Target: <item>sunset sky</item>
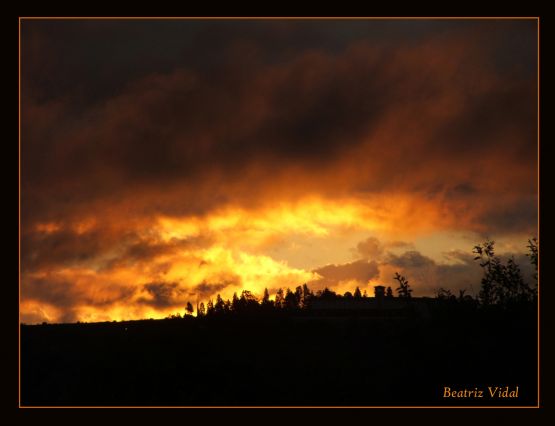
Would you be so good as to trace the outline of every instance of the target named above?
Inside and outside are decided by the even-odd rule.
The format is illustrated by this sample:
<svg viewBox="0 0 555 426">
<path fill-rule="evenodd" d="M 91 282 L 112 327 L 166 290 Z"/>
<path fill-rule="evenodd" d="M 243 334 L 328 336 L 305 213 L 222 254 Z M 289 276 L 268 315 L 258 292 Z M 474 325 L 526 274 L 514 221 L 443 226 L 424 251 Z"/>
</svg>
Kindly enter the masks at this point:
<svg viewBox="0 0 555 426">
<path fill-rule="evenodd" d="M 525 256 L 527 239 L 537 235 L 537 20 L 35 20 L 21 20 L 21 192 L 21 321 L 26 323 L 158 318 L 183 311 L 187 302 L 206 301 L 219 293 L 226 299 L 246 288 L 258 295 L 307 283 L 312 290 L 330 288 L 341 293 L 359 288 L 373 296 L 373 284 L 394 285 L 394 272 L 406 275 L 417 296 L 431 296 L 439 286 L 473 295 L 479 291 L 481 272 L 472 255 L 472 247 L 488 237 L 494 239 L 500 255 L 514 254 L 528 280 L 532 274 Z"/>
</svg>

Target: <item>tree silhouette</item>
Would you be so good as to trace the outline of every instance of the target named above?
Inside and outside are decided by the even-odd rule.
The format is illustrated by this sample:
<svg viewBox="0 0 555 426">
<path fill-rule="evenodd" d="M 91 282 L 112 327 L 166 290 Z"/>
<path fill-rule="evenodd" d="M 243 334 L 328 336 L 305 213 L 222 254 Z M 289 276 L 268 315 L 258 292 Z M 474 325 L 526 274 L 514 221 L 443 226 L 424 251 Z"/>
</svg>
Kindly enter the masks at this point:
<svg viewBox="0 0 555 426">
<path fill-rule="evenodd" d="M 360 290 L 358 286 L 357 286 L 354 293 L 353 297 L 356 299 L 358 299 L 362 298 L 362 295 Z"/>
<path fill-rule="evenodd" d="M 231 305 L 231 309 L 233 312 L 237 312 L 239 309 L 239 299 L 236 292 L 234 292 L 232 299 Z"/>
<path fill-rule="evenodd" d="M 269 297 L 269 293 L 267 288 L 265 288 L 264 291 L 262 299 L 262 305 L 266 307 L 271 305 L 272 304 Z"/>
<path fill-rule="evenodd" d="M 188 315 L 192 315 L 193 311 L 194 311 L 193 308 L 192 304 L 189 301 L 186 306 L 185 310 Z"/>
<path fill-rule="evenodd" d="M 535 268 L 535 272 L 533 276 L 533 277 L 537 282 L 538 276 L 538 243 L 537 238 L 533 238 L 528 240 L 528 244 L 527 246 L 530 252 L 526 255 L 529 257 L 532 264 Z"/>
<path fill-rule="evenodd" d="M 203 302 L 201 302 L 198 309 L 198 317 L 205 316 L 206 312 L 205 310 L 205 306 Z"/>
<path fill-rule="evenodd" d="M 218 294 L 216 300 L 216 302 L 214 306 L 214 313 L 218 314 L 222 314 L 225 313 L 225 304 L 223 300 L 220 295 L 221 294 Z"/>
<path fill-rule="evenodd" d="M 285 304 L 285 302 L 284 293 L 282 288 L 279 288 L 276 294 L 275 303 L 275 307 L 278 308 L 283 308 Z"/>
<path fill-rule="evenodd" d="M 300 304 L 301 302 L 300 307 L 302 308 L 306 308 L 310 303 L 314 296 L 314 295 L 305 282 L 302 287 L 302 294 Z"/>
<path fill-rule="evenodd" d="M 514 256 L 508 259 L 505 270 L 506 274 L 505 280 L 506 282 L 505 286 L 507 287 L 508 298 L 513 301 L 524 301 L 528 300 L 531 293 L 531 289 L 525 284 L 520 268 L 514 259 Z"/>
<path fill-rule="evenodd" d="M 481 289 L 479 295 L 479 299 L 484 306 L 493 305 L 507 306 L 532 300 L 535 295 L 535 290 L 525 283 L 519 266 L 512 257 L 508 259 L 506 265 L 502 263 L 501 259 L 495 255 L 495 242 L 492 240 L 487 240 L 482 244 L 474 247 L 473 252 L 476 255 L 474 259 L 480 261 L 480 265 L 484 270 L 484 275 L 481 281 Z"/>
<path fill-rule="evenodd" d="M 500 267 L 500 260 L 494 256 L 494 241 L 488 240 L 481 245 L 474 246 L 473 253 L 477 254 L 473 260 L 480 260 L 480 265 L 484 270 L 484 275 L 481 281 L 481 287 L 479 297 L 482 304 L 487 306 L 497 301 L 495 299 L 496 295 L 494 289 L 496 277 Z"/>
<path fill-rule="evenodd" d="M 241 299 L 245 300 L 247 303 L 247 304 L 251 304 L 258 303 L 258 300 L 256 296 L 251 292 L 247 290 L 243 290 L 240 298 Z"/>
<path fill-rule="evenodd" d="M 388 286 L 386 290 L 386 297 L 389 298 L 393 298 L 394 296 L 393 297 L 393 292 L 390 286 Z"/>
<path fill-rule="evenodd" d="M 296 307 L 302 307 L 303 301 L 303 290 L 301 286 L 297 286 L 295 290 L 295 299 Z"/>
<path fill-rule="evenodd" d="M 404 298 L 411 298 L 412 288 L 411 290 L 408 282 L 405 277 L 396 272 L 394 278 L 396 280 L 399 282 L 399 287 L 395 290 L 399 293 L 399 297 Z"/>
<path fill-rule="evenodd" d="M 455 298 L 455 297 L 449 289 L 445 289 L 441 287 L 436 292 L 436 298 L 442 300 L 450 300 Z"/>
<path fill-rule="evenodd" d="M 288 288 L 287 287 L 284 300 L 285 306 L 288 309 L 293 309 L 297 307 L 298 307 L 298 303 L 296 295 Z"/>
<path fill-rule="evenodd" d="M 238 312 L 254 312 L 259 306 L 258 301 L 255 295 L 251 292 L 247 290 L 243 290 L 240 297 L 238 301 Z"/>
<path fill-rule="evenodd" d="M 338 298 L 338 296 L 335 292 L 331 290 L 326 287 L 323 291 L 319 291 L 318 293 L 318 297 L 323 300 L 334 300 Z"/>
<path fill-rule="evenodd" d="M 209 316 L 213 315 L 215 311 L 213 301 L 212 303 L 212 299 L 210 299 L 207 304 L 206 313 L 207 316 Z"/>
</svg>

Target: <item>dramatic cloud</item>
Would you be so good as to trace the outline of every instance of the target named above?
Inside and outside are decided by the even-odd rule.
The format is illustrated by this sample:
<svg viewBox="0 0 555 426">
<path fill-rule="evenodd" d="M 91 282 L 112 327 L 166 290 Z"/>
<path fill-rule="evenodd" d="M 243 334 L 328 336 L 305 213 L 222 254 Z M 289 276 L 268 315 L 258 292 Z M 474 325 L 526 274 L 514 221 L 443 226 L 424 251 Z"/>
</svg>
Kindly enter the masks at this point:
<svg viewBox="0 0 555 426">
<path fill-rule="evenodd" d="M 375 259 L 381 257 L 384 250 L 382 245 L 379 240 L 375 237 L 370 237 L 365 240 L 358 243 L 356 249 L 357 254 L 366 259 Z"/>
<path fill-rule="evenodd" d="M 219 293 L 224 289 L 229 286 L 235 284 L 235 285 L 240 284 L 240 277 L 236 277 L 235 280 L 222 283 L 208 283 L 204 281 L 193 288 L 193 295 L 197 295 L 203 298 L 207 298 L 214 295 L 214 294 Z"/>
<path fill-rule="evenodd" d="M 361 285 L 365 285 L 372 279 L 378 276 L 378 266 L 376 262 L 363 260 L 353 262 L 339 265 L 327 265 L 317 269 L 314 272 L 321 276 L 322 278 L 314 283 L 320 288 L 325 286 L 332 287 L 342 282 L 346 282 L 355 281 Z"/>
<path fill-rule="evenodd" d="M 467 245 L 451 247 L 446 243 L 448 233 L 464 234 L 478 242 L 487 235 L 520 242 L 537 232 L 537 29 L 535 20 L 429 21 L 380 20 L 348 21 L 92 21 L 22 20 L 21 43 L 21 253 L 22 311 L 29 322 L 41 318 L 122 318 L 166 315 L 186 301 L 249 289 L 258 292 L 311 282 L 340 287 L 383 277 L 387 268 L 417 269 L 429 288 L 451 277 L 429 253 L 441 247 L 467 250 Z"/>
<path fill-rule="evenodd" d="M 143 285 L 144 291 L 148 294 L 149 298 L 140 298 L 139 302 L 153 306 L 163 308 L 178 305 L 182 291 L 178 287 L 179 284 L 175 282 L 165 283 L 167 282 L 154 282 Z"/>
<path fill-rule="evenodd" d="M 398 266 L 402 268 L 417 268 L 428 267 L 434 264 L 433 260 L 423 255 L 417 251 L 408 251 L 399 256 L 394 255 L 390 254 L 388 259 L 388 263 L 394 266 Z"/>
</svg>

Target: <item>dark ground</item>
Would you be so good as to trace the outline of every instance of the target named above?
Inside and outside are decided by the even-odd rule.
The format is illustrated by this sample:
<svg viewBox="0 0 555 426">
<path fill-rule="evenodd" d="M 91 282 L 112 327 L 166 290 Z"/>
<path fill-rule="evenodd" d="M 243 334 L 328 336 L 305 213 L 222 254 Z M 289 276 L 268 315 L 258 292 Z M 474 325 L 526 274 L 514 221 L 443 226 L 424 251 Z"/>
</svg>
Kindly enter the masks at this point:
<svg viewBox="0 0 555 426">
<path fill-rule="evenodd" d="M 332 318 L 299 317 L 291 315 L 135 321 L 131 322 L 21 326 L 21 405 L 26 406 L 77 405 L 224 406 L 247 405 L 283 406 L 298 405 L 308 406 L 503 405 L 537 405 L 537 349 L 536 316 L 529 313 L 499 315 L 480 312 L 471 314 L 436 314 L 432 320 L 352 317 Z M 443 386 L 455 389 L 484 389 L 484 398 L 444 399 Z M 489 398 L 487 386 L 510 386 L 511 390 L 519 385 L 519 397 L 515 399 Z"/>
</svg>

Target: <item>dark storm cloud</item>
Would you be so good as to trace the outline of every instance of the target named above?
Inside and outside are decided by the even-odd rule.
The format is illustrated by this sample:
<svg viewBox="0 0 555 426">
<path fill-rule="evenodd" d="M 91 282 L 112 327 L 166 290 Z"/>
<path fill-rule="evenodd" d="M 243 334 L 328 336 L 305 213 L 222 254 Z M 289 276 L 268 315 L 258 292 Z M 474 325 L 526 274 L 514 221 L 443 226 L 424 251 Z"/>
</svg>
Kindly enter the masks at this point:
<svg viewBox="0 0 555 426">
<path fill-rule="evenodd" d="M 322 49 L 334 53 L 340 52 L 355 41 L 363 39 L 373 42 L 396 44 L 414 44 L 426 38 L 448 36 L 454 31 L 487 33 L 488 38 L 497 39 L 499 47 L 493 54 L 496 65 L 506 70 L 534 73 L 535 55 L 535 21 L 495 21 L 483 22 L 469 21 L 391 20 L 369 21 L 224 21 L 166 20 L 98 21 L 23 20 L 22 25 L 23 57 L 23 76 L 27 82 L 24 88 L 32 90 L 46 99 L 69 95 L 90 101 L 112 96 L 130 81 L 153 72 L 167 71 L 180 65 L 207 72 L 230 59 L 224 55 L 231 43 L 246 55 L 249 51 L 265 62 L 274 63 L 286 61 L 299 52 L 311 49 Z"/>
<path fill-rule="evenodd" d="M 128 302 L 137 290 L 131 286 L 125 287 L 118 285 L 111 286 L 110 283 L 104 283 L 109 289 L 109 291 L 98 291 L 89 283 L 86 285 L 81 285 L 73 279 L 71 280 L 56 274 L 49 274 L 43 277 L 28 276 L 22 279 L 21 290 L 24 295 L 29 299 L 42 302 L 62 309 L 65 311 L 70 311 L 74 308 L 80 306 L 106 307 L 115 303 Z"/>
<path fill-rule="evenodd" d="M 24 271 L 53 267 L 90 266 L 100 270 L 105 270 L 117 267 L 133 265 L 142 262 L 149 262 L 162 255 L 175 253 L 179 251 L 189 251 L 209 246 L 212 241 L 209 235 L 197 236 L 182 239 L 176 238 L 165 241 L 141 234 L 140 230 L 130 230 L 121 224 L 117 226 L 98 227 L 82 232 L 66 227 L 49 233 L 24 230 L 21 241 L 22 255 L 22 267 Z"/>
<path fill-rule="evenodd" d="M 183 251 L 191 251 L 209 246 L 212 241 L 209 236 L 197 236 L 183 239 L 174 238 L 169 241 L 152 241 L 145 238 L 139 238 L 134 241 L 123 249 L 122 253 L 112 258 L 104 264 L 103 268 L 107 269 L 124 266 L 132 265 L 138 262 L 152 262 L 156 257 L 167 254 L 174 254 Z"/>
<path fill-rule="evenodd" d="M 47 234 L 32 232 L 27 232 L 23 233 L 21 242 L 22 254 L 22 262 L 24 270 L 31 270 L 49 266 L 69 266 L 89 263 L 122 240 L 116 236 L 111 237 L 101 232 L 88 232 L 82 235 L 78 235 L 70 230 L 62 230 L 59 232 L 55 232 Z"/>
<path fill-rule="evenodd" d="M 535 79 L 531 77 L 527 80 L 513 80 L 510 84 L 500 85 L 480 96 L 466 96 L 465 114 L 455 120 L 435 124 L 438 126 L 432 146 L 437 150 L 433 154 L 442 155 L 451 155 L 456 154 L 461 156 L 461 160 L 475 156 L 490 158 L 492 151 L 498 154 L 500 160 L 513 158 L 517 155 L 522 156 L 520 160 L 533 164 L 538 153 L 533 149 L 525 149 L 524 140 L 537 141 L 537 123 L 536 119 L 537 99 L 537 94 L 532 88 L 537 84 Z M 469 182 L 461 183 L 470 189 L 473 185 Z M 525 184 L 534 184 L 533 180 Z"/>
<path fill-rule="evenodd" d="M 42 101 L 62 97 L 70 97 L 73 106 L 84 106 L 116 95 L 131 81 L 150 73 L 169 70 L 185 60 L 182 53 L 203 24 L 195 22 L 184 23 L 169 21 L 61 21 L 57 20 L 29 21 L 23 20 L 22 25 L 22 76 L 26 83 L 22 86 L 24 93 L 29 93 Z"/>
<path fill-rule="evenodd" d="M 522 190 L 534 191 L 533 157 L 535 150 L 534 116 L 535 80 L 533 61 L 528 74 L 497 66 L 531 45 L 523 40 L 513 53 L 504 43 L 503 33 L 534 33 L 529 24 L 518 23 L 374 22 L 194 22 L 29 22 L 23 26 L 22 173 L 23 222 L 42 217 L 81 214 L 99 205 L 125 202 L 137 212 L 198 213 L 229 201 L 244 202 L 265 192 L 263 188 L 293 166 L 312 177 L 334 171 L 343 156 L 358 152 L 373 173 L 350 183 L 353 187 L 372 192 L 397 188 L 425 192 L 438 181 L 433 171 L 439 163 L 445 180 L 471 186 L 485 175 L 482 164 L 491 161 L 491 174 L 496 175 L 518 160 L 521 180 L 496 178 Z M 77 89 L 62 84 L 79 84 L 87 88 L 81 97 L 103 96 L 102 101 L 75 107 L 73 99 Z M 121 80 L 117 90 L 104 90 L 103 79 Z M 248 191 L 243 190 L 245 170 L 256 175 Z M 431 107 L 437 103 L 456 110 L 443 116 Z M 460 169 L 478 170 L 461 183 Z M 204 63 L 208 54 L 218 59 L 208 71 Z M 393 145 L 381 142 L 384 131 L 396 139 Z M 315 188 L 306 188 L 329 193 L 333 188 L 312 183 Z M 144 194 L 144 202 L 133 199 L 138 190 Z M 422 128 L 421 120 L 433 120 Z M 464 32 L 473 29 L 471 38 Z M 40 93 L 51 90 L 49 97 Z"/>
<path fill-rule="evenodd" d="M 501 208 L 495 205 L 488 206 L 488 208 L 481 212 L 478 221 L 484 225 L 484 229 L 488 230 L 495 229 L 501 229 L 507 232 L 521 232 L 533 235 L 537 234 L 538 214 L 538 195 L 525 195 L 516 199 L 509 201 Z"/>
<path fill-rule="evenodd" d="M 143 290 L 147 293 L 149 297 L 142 297 L 137 300 L 140 303 L 159 308 L 166 308 L 179 304 L 185 291 L 179 288 L 179 283 L 175 282 L 165 282 L 156 282 L 148 283 L 143 286 Z"/>
<path fill-rule="evenodd" d="M 203 298 L 214 295 L 229 286 L 236 286 L 241 284 L 241 280 L 239 276 L 231 277 L 226 279 L 221 282 L 210 282 L 204 281 L 191 289 L 191 293 L 201 298 Z"/>
<path fill-rule="evenodd" d="M 78 301 L 83 299 L 85 297 L 78 291 L 81 289 L 75 287 L 70 281 L 48 278 L 49 279 L 39 278 L 33 278 L 22 281 L 22 290 L 27 296 L 62 308 L 66 308 L 74 306 Z"/>
</svg>

